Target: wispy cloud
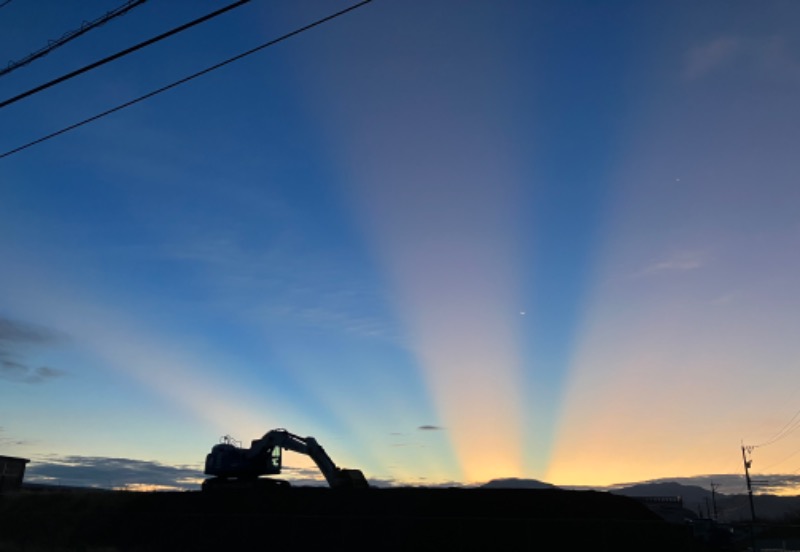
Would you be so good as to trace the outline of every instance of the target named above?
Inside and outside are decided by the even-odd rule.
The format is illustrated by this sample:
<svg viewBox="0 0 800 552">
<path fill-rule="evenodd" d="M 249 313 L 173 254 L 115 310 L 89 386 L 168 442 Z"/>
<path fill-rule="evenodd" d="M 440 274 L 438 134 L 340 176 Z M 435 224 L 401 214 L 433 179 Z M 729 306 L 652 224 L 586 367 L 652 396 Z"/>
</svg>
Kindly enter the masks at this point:
<svg viewBox="0 0 800 552">
<path fill-rule="evenodd" d="M 423 431 L 440 431 L 444 430 L 444 428 L 440 426 L 434 425 L 422 425 L 417 428 L 417 429 Z"/>
<path fill-rule="evenodd" d="M 24 446 L 30 444 L 30 441 L 10 437 L 3 435 L 5 432 L 5 428 L 0 425 L 0 446 L 7 447 L 20 446 Z"/>
<path fill-rule="evenodd" d="M 680 273 L 699 269 L 703 267 L 706 261 L 704 255 L 698 252 L 688 251 L 681 251 L 652 262 L 633 274 L 633 277 L 637 278 L 666 273 Z"/>
<path fill-rule="evenodd" d="M 0 378 L 10 381 L 33 384 L 45 382 L 64 375 L 64 371 L 45 366 L 33 366 L 23 359 L 23 351 L 27 348 L 48 346 L 58 342 L 63 338 L 60 334 L 44 328 L 5 318 L 0 318 Z"/>
<path fill-rule="evenodd" d="M 371 338 L 384 338 L 391 339 L 393 333 L 384 321 L 377 317 L 364 315 L 359 316 L 343 308 L 308 307 L 287 305 L 268 308 L 261 311 L 268 319 L 276 318 L 284 321 L 291 320 L 300 325 L 327 330 L 334 330 L 358 337 Z"/>
<path fill-rule="evenodd" d="M 741 291 L 734 291 L 729 293 L 723 294 L 717 297 L 711 301 L 711 305 L 717 305 L 721 306 L 725 305 L 729 305 L 736 302 L 737 300 L 741 299 L 742 295 L 743 295 Z"/>
<path fill-rule="evenodd" d="M 395 339 L 396 333 L 381 312 L 386 300 L 373 284 L 362 277 L 356 277 L 341 266 L 341 261 L 319 251 L 297 251 L 298 246 L 291 237 L 279 236 L 265 243 L 249 243 L 246 238 L 233 232 L 163 246 L 158 254 L 170 260 L 197 264 L 196 268 L 206 275 L 209 283 L 240 316 L 244 312 L 259 321 L 270 322 L 278 319 L 282 325 L 289 321 L 300 326 L 344 333 L 357 337 Z"/>
<path fill-rule="evenodd" d="M 771 474 L 763 476 L 757 475 L 758 484 L 756 490 L 760 494 L 788 494 L 797 495 L 800 484 L 800 474 L 795 473 L 793 474 Z"/>
<path fill-rule="evenodd" d="M 720 36 L 693 47 L 687 52 L 684 71 L 684 78 L 691 80 L 701 79 L 728 67 L 736 67 L 737 71 L 755 72 L 762 78 L 785 80 L 796 83 L 800 81 L 800 63 L 789 40 L 782 35 L 765 36 L 749 38 L 726 36 Z"/>
<path fill-rule="evenodd" d="M 635 485 L 674 483 L 682 485 L 699 487 L 710 491 L 713 482 L 717 492 L 723 494 L 743 494 L 747 492 L 744 474 L 708 474 L 685 477 L 674 477 L 662 478 L 632 483 L 623 483 L 605 487 L 604 490 L 615 490 Z M 787 474 L 759 474 L 753 478 L 760 482 L 754 489 L 756 494 L 796 495 L 800 486 L 800 474 L 794 473 Z"/>
<path fill-rule="evenodd" d="M 49 344 L 58 341 L 61 336 L 56 332 L 33 325 L 0 317 L 0 343 L 7 344 L 13 343 L 30 344 Z"/>
<path fill-rule="evenodd" d="M 741 47 L 741 40 L 731 37 L 719 37 L 703 44 L 693 47 L 687 54 L 685 73 L 686 78 L 691 79 L 700 78 L 708 74 L 718 67 L 730 61 Z"/>
<path fill-rule="evenodd" d="M 45 366 L 33 367 L 4 357 L 3 353 L 0 353 L 0 378 L 10 381 L 31 384 L 39 384 L 61 376 L 65 374 L 65 372 Z"/>
<path fill-rule="evenodd" d="M 282 479 L 288 480 L 293 486 L 305 486 L 322 487 L 329 485 L 319 470 L 315 468 L 297 467 L 290 467 L 284 466 L 282 469 Z M 368 481 L 371 486 L 376 487 L 390 487 L 404 485 L 401 481 L 390 478 L 369 478 Z"/>
<path fill-rule="evenodd" d="M 282 466 L 282 479 L 289 480 L 294 486 L 327 486 L 327 483 L 322 474 L 318 469 L 307 467 L 296 467 Z"/>
</svg>

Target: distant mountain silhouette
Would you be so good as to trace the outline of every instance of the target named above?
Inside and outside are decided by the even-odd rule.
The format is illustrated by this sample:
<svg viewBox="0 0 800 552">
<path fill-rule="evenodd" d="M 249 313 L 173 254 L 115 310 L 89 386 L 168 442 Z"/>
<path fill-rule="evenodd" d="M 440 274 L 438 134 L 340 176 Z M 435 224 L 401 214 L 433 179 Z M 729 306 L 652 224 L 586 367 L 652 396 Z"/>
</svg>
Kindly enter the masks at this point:
<svg viewBox="0 0 800 552">
<path fill-rule="evenodd" d="M 510 488 L 525 489 L 555 489 L 559 487 L 534 479 L 506 478 L 501 478 L 499 479 L 494 479 L 482 485 L 481 488 L 501 488 L 506 489 Z"/>
<path fill-rule="evenodd" d="M 712 494 L 710 490 L 694 485 L 684 485 L 674 482 L 660 482 L 637 484 L 610 491 L 614 494 L 618 494 L 631 497 L 681 497 L 685 508 L 704 517 L 709 514 L 713 516 Z M 754 498 L 756 514 L 760 519 L 780 520 L 788 518 L 800 518 L 800 497 L 793 496 L 756 495 Z M 749 503 L 746 494 L 724 494 L 717 492 L 716 497 L 718 518 L 723 521 L 741 521 L 750 519 Z"/>
<path fill-rule="evenodd" d="M 712 494 L 710 490 L 696 485 L 686 485 L 675 482 L 653 482 L 636 484 L 612 490 L 596 489 L 632 498 L 655 497 L 681 497 L 684 508 L 701 517 L 713 516 Z M 755 495 L 755 511 L 759 518 L 773 520 L 796 519 L 800 522 L 800 496 Z M 724 494 L 716 492 L 717 514 L 720 521 L 745 521 L 750 519 L 749 503 L 746 494 Z M 486 489 L 560 489 L 557 486 L 534 479 L 514 478 L 497 478 L 479 486 Z"/>
<path fill-rule="evenodd" d="M 711 500 L 711 491 L 695 485 L 685 485 L 674 482 L 659 482 L 657 483 L 642 483 L 610 491 L 615 494 L 619 494 L 632 497 L 670 497 L 668 496 L 682 497 L 685 504 L 703 503 L 707 499 Z M 720 492 L 716 494 L 720 497 Z"/>
</svg>

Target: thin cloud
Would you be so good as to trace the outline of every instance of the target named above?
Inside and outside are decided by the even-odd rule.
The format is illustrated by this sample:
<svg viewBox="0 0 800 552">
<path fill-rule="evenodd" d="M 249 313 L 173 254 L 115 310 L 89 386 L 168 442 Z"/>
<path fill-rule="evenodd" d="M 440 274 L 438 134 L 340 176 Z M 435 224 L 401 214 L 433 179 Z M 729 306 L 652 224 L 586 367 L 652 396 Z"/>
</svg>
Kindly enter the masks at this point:
<svg viewBox="0 0 800 552">
<path fill-rule="evenodd" d="M 284 466 L 282 470 L 283 479 L 289 480 L 292 486 L 311 486 L 315 487 L 328 486 L 328 484 L 319 470 L 312 468 L 308 468 L 288 467 Z M 398 480 L 394 479 L 368 478 L 369 486 L 376 487 L 389 487 L 400 486 L 403 484 Z"/>
<path fill-rule="evenodd" d="M 717 493 L 723 495 L 743 495 L 747 493 L 747 485 L 743 474 L 708 474 L 694 476 L 661 478 L 641 482 L 618 484 L 606 487 L 596 487 L 594 488 L 613 492 L 621 490 L 627 487 L 637 486 L 677 484 L 704 490 L 710 494 L 712 482 Z M 753 477 L 759 482 L 753 489 L 755 495 L 797 495 L 800 487 L 800 474 L 794 473 L 787 474 L 758 474 Z"/>
<path fill-rule="evenodd" d="M 686 477 L 675 477 L 661 478 L 637 482 L 621 483 L 602 488 L 611 491 L 636 485 L 654 484 L 675 483 L 682 485 L 699 487 L 710 490 L 712 482 L 714 483 L 718 492 L 722 494 L 741 494 L 746 491 L 746 487 L 744 476 L 739 474 L 708 474 Z M 799 480 L 800 476 L 796 476 Z"/>
<path fill-rule="evenodd" d="M 291 312 L 296 318 L 310 325 L 315 326 L 329 328 L 339 328 L 346 332 L 370 337 L 385 333 L 379 321 L 365 317 L 354 317 L 343 311 L 337 311 L 323 308 L 313 307 L 292 309 Z"/>
<path fill-rule="evenodd" d="M 737 71 L 750 73 L 761 79 L 765 78 L 796 83 L 800 80 L 800 62 L 793 50 L 790 37 L 774 35 L 754 38 L 748 38 L 724 36 L 713 39 L 692 48 L 687 52 L 684 73 L 684 77 L 689 80 L 701 79 L 730 67 L 735 67 Z"/>
<path fill-rule="evenodd" d="M 60 377 L 66 373 L 64 371 L 52 368 L 45 366 L 43 366 L 36 369 L 34 375 L 35 377 L 45 379 L 49 379 L 53 378 Z"/>
<path fill-rule="evenodd" d="M 6 432 L 4 427 L 0 426 L 0 446 L 6 447 L 19 446 L 23 446 L 28 445 L 32 442 L 1 435 Z"/>
<path fill-rule="evenodd" d="M 58 343 L 64 337 L 59 334 L 44 328 L 0 317 L 0 379 L 21 383 L 36 384 L 45 382 L 64 375 L 63 371 L 47 366 L 32 366 L 22 358 L 21 351 L 31 347 L 43 347 Z"/>
<path fill-rule="evenodd" d="M 348 334 L 355 337 L 388 340 L 392 341 L 396 339 L 396 332 L 386 314 L 383 307 L 387 300 L 381 291 L 360 279 L 352 279 L 334 269 L 326 281 L 320 281 L 318 276 L 309 277 L 281 289 L 275 289 L 279 297 L 269 306 L 262 307 L 260 313 L 261 319 L 270 322 L 279 320 L 282 325 L 287 320 L 305 327 Z"/>
<path fill-rule="evenodd" d="M 734 292 L 728 293 L 720 296 L 711 301 L 711 304 L 716 305 L 728 305 L 734 303 L 742 297 L 742 294 L 739 290 Z"/>
<path fill-rule="evenodd" d="M 800 486 L 800 474 L 769 474 L 763 475 L 759 474 L 755 477 L 759 482 L 754 492 L 761 494 L 785 494 L 789 492 L 796 495 Z"/>
<path fill-rule="evenodd" d="M 39 384 L 63 376 L 66 372 L 45 366 L 35 367 L 30 366 L 11 359 L 0 350 L 0 378 L 10 381 L 31 384 Z"/>
<path fill-rule="evenodd" d="M 50 344 L 58 341 L 62 338 L 59 333 L 33 325 L 0 317 L 0 345 L 19 344 Z"/>
<path fill-rule="evenodd" d="M 417 428 L 417 429 L 421 431 L 443 431 L 444 429 L 443 427 L 435 425 L 422 425 Z"/>
<path fill-rule="evenodd" d="M 282 478 L 290 481 L 293 486 L 326 486 L 328 485 L 322 474 L 318 469 L 307 467 L 298 467 L 282 466 Z"/>
<path fill-rule="evenodd" d="M 243 237 L 230 232 L 216 237 L 163 246 L 157 253 L 170 260 L 197 263 L 204 266 L 213 285 L 219 289 L 224 301 L 240 313 L 244 312 L 261 321 L 283 325 L 289 320 L 304 327 L 344 333 L 360 338 L 373 338 L 396 341 L 396 332 L 382 314 L 381 305 L 386 302 L 378 290 L 372 290 L 360 279 L 354 280 L 331 266 L 331 260 L 322 252 L 308 252 L 298 255 L 293 239 L 285 236 L 263 246 L 255 247 Z M 270 297 L 268 302 L 253 302 L 252 296 Z"/>
<path fill-rule="evenodd" d="M 633 277 L 638 278 L 667 273 L 678 273 L 691 271 L 699 269 L 703 267 L 705 263 L 703 255 L 695 252 L 680 252 L 668 257 L 652 262 L 639 271 L 634 273 Z"/>
<path fill-rule="evenodd" d="M 693 48 L 688 53 L 686 62 L 685 75 L 687 79 L 695 79 L 700 78 L 710 73 L 719 67 L 729 62 L 737 53 L 741 47 L 741 40 L 731 37 L 720 37 Z"/>
<path fill-rule="evenodd" d="M 25 446 L 32 444 L 30 441 L 21 440 L 12 438 L 0 437 L 0 446 L 6 447 Z"/>
<path fill-rule="evenodd" d="M 197 490 L 204 477 L 200 469 L 188 466 L 172 466 L 153 461 L 146 461 L 124 458 L 89 457 L 83 456 L 66 456 L 31 462 L 26 471 L 26 481 L 32 483 L 56 484 L 66 486 L 118 489 L 142 489 L 146 488 L 166 490 Z"/>
</svg>

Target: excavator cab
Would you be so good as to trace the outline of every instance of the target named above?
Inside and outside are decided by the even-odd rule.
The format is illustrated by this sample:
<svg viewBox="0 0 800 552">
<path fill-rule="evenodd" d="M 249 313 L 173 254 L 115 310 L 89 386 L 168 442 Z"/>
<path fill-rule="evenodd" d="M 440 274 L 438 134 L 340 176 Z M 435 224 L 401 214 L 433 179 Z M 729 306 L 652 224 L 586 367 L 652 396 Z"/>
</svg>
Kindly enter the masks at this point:
<svg viewBox="0 0 800 552">
<path fill-rule="evenodd" d="M 282 450 L 280 446 L 273 446 L 266 449 L 254 459 L 250 454 L 249 450 L 241 448 L 236 441 L 224 437 L 222 442 L 214 446 L 206 458 L 204 473 L 222 478 L 235 477 L 257 477 L 261 475 L 272 475 L 281 473 L 282 463 Z"/>
<path fill-rule="evenodd" d="M 279 446 L 274 446 L 270 454 L 270 469 L 275 470 L 268 472 L 272 474 L 277 474 L 281 472 L 282 464 L 282 448 Z"/>
</svg>

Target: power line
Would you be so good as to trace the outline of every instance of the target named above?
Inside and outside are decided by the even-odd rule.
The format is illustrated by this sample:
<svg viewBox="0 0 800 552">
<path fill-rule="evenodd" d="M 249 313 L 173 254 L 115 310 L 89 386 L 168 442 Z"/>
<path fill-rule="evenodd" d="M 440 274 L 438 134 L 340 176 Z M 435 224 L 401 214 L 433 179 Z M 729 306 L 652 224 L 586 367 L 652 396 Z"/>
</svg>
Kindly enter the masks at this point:
<svg viewBox="0 0 800 552">
<path fill-rule="evenodd" d="M 2 8 L 4 7 L 12 1 L 13 0 L 5 0 L 4 2 L 0 3 L 0 8 Z"/>
<path fill-rule="evenodd" d="M 0 154 L 0 159 L 4 158 L 56 137 L 138 103 L 227 65 L 251 55 L 259 51 L 279 43 L 346 14 L 371 2 L 373 0 L 364 0 L 358 3 L 281 36 L 249 50 L 165 86 L 86 119 L 28 143 Z"/>
<path fill-rule="evenodd" d="M 800 453 L 800 449 L 798 449 L 793 452 L 787 456 L 783 457 L 780 461 L 774 462 L 762 468 L 762 472 L 782 463 L 794 456 L 798 453 Z"/>
<path fill-rule="evenodd" d="M 754 446 L 753 448 L 761 447 L 769 445 L 781 440 L 800 427 L 800 419 L 797 418 L 800 416 L 800 408 L 781 429 L 771 438 L 764 442 Z"/>
<path fill-rule="evenodd" d="M 218 16 L 226 12 L 249 2 L 251 0 L 241 0 L 194 20 L 152 38 L 71 72 L 1 102 L 0 103 L 0 108 L 4 107 L 70 79 L 150 45 Z"/>
<path fill-rule="evenodd" d="M 144 3 L 147 0 L 129 0 L 125 4 L 108 12 L 102 16 L 90 22 L 83 22 L 78 29 L 69 31 L 63 34 L 59 39 L 53 40 L 49 40 L 46 46 L 30 54 L 21 60 L 9 62 L 6 68 L 0 69 L 0 76 L 6 75 L 14 70 L 30 63 L 35 60 L 44 56 L 74 39 L 106 23 L 114 18 L 125 14 L 136 7 Z M 7 0 L 2 4 L 0 4 L 0 9 L 7 4 L 12 0 Z"/>
</svg>

